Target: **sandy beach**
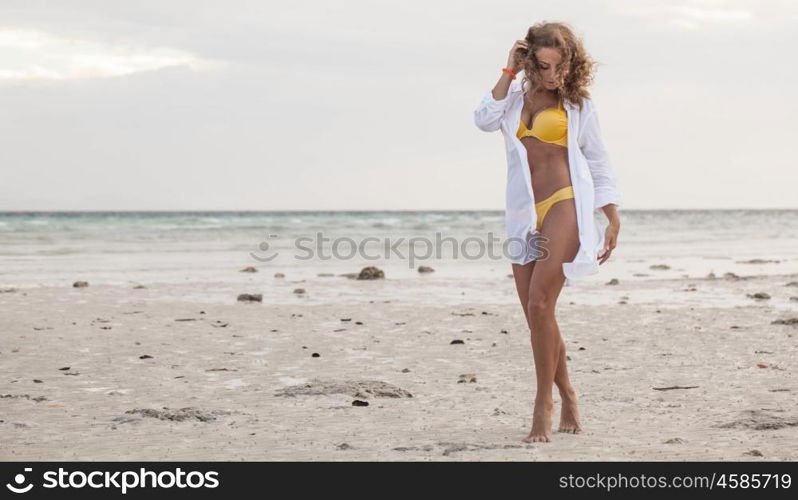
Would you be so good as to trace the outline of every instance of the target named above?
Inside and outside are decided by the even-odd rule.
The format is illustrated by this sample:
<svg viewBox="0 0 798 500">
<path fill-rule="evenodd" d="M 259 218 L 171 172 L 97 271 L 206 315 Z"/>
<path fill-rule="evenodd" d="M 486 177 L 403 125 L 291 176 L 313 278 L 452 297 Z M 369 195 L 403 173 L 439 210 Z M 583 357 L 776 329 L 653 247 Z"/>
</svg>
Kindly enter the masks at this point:
<svg viewBox="0 0 798 500">
<path fill-rule="evenodd" d="M 534 388 L 534 371 L 529 336 L 511 281 L 505 274 L 484 286 L 495 288 L 502 299 L 490 304 L 463 296 L 461 303 L 436 303 L 434 294 L 414 300 L 387 298 L 415 285 L 409 280 L 353 280 L 336 276 L 270 286 L 272 274 L 260 273 L 260 288 L 283 287 L 287 296 L 295 286 L 305 287 L 307 295 L 342 294 L 350 298 L 338 303 L 313 303 L 300 294 L 293 303 L 238 302 L 232 288 L 224 300 L 204 301 L 196 299 L 224 288 L 219 284 L 177 284 L 47 286 L 5 289 L 0 297 L 0 460 L 582 460 L 798 460 L 798 324 L 798 274 L 782 274 L 623 280 L 614 286 L 595 279 L 564 290 L 557 309 L 560 327 L 567 344 L 571 378 L 579 395 L 584 432 L 578 435 L 556 433 L 560 402 L 555 387 L 552 443 L 521 443 L 530 428 Z M 700 297 L 740 297 L 721 306 Z M 602 297 L 604 303 L 586 303 L 582 297 Z M 237 285 L 238 292 L 258 291 L 258 287 Z M 754 298 L 764 291 L 770 299 Z"/>
</svg>

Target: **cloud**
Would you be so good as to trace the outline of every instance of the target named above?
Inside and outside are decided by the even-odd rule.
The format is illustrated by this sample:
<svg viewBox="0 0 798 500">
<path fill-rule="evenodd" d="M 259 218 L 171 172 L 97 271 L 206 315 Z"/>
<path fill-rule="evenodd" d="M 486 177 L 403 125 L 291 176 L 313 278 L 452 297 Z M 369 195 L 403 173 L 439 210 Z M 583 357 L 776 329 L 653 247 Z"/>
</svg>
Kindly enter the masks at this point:
<svg viewBox="0 0 798 500">
<path fill-rule="evenodd" d="M 219 67 L 221 62 L 200 58 L 189 52 L 173 48 L 140 46 L 118 42 L 110 43 L 101 41 L 64 37 L 38 30 L 7 28 L 0 28 L 0 80 L 61 80 L 112 77 L 122 76 L 169 67 L 181 66 L 196 70 L 207 70 Z"/>
<path fill-rule="evenodd" d="M 712 26 L 734 25 L 754 19 L 754 14 L 750 8 L 742 8 L 736 7 L 724 0 L 681 0 L 673 2 L 663 2 L 646 0 L 642 1 L 636 0 L 632 2 L 623 1 L 615 5 L 616 9 L 621 12 L 638 17 L 660 21 L 684 28 L 697 29 Z"/>
<path fill-rule="evenodd" d="M 670 6 L 670 10 L 673 16 L 671 21 L 677 24 L 688 28 L 697 29 L 708 23 L 734 23 L 748 20 L 752 18 L 752 14 L 749 10 L 741 9 L 732 9 L 712 7 L 683 5 Z"/>
</svg>

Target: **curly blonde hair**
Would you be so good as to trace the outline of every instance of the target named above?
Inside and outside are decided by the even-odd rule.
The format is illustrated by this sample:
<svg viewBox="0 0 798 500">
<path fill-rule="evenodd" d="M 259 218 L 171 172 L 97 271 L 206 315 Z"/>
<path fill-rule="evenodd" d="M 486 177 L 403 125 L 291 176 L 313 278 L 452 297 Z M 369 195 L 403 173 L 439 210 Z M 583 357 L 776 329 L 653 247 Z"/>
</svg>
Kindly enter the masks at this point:
<svg viewBox="0 0 798 500">
<path fill-rule="evenodd" d="M 548 22 L 544 21 L 536 24 L 529 28 L 525 38 L 529 47 L 522 60 L 522 65 L 524 72 L 523 85 L 528 81 L 537 83 L 540 66 L 535 53 L 538 49 L 546 47 L 556 49 L 560 52 L 562 58 L 560 64 L 556 67 L 559 81 L 559 92 L 563 99 L 567 100 L 576 105 L 581 109 L 584 99 L 590 97 L 587 87 L 592 83 L 595 67 L 598 63 L 591 59 L 585 50 L 581 39 L 575 35 L 570 26 L 561 22 Z"/>
</svg>

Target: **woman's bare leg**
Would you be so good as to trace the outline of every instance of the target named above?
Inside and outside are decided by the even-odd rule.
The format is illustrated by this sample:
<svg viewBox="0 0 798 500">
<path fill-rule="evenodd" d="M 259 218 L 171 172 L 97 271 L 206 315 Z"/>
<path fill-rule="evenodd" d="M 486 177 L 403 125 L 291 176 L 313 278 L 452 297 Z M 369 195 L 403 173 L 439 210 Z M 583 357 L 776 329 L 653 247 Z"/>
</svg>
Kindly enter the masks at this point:
<svg viewBox="0 0 798 500">
<path fill-rule="evenodd" d="M 582 432 L 581 423 L 578 410 L 578 398 L 568 376 L 566 354 L 566 346 L 564 341 L 560 335 L 560 346 L 557 373 L 554 381 L 558 388 L 562 403 L 559 427 L 558 432 L 572 433 L 577 434 Z M 559 334 L 559 329 L 557 325 L 558 336 Z"/>
<path fill-rule="evenodd" d="M 578 400 L 577 395 L 571 383 L 568 375 L 566 353 L 566 345 L 557 327 L 559 338 L 559 347 L 557 367 L 553 383 L 557 386 L 561 398 L 562 404 L 559 428 L 558 432 L 578 433 L 582 432 L 581 424 L 578 409 Z M 528 296 L 529 284 L 535 261 L 523 266 L 516 264 L 512 264 L 513 271 L 524 316 L 529 323 L 528 306 Z M 530 339 L 532 329 L 530 324 Z"/>
<path fill-rule="evenodd" d="M 579 246 L 575 207 L 573 199 L 558 201 L 550 208 L 540 233 L 549 240 L 542 243 L 549 253 L 545 259 L 536 261 L 529 283 L 527 306 L 527 317 L 530 328 L 537 383 L 532 429 L 524 442 L 550 441 L 552 401 L 552 387 L 556 378 L 563 401 L 560 430 L 569 429 L 575 432 L 579 426 L 576 411 L 576 397 L 567 375 L 564 344 L 555 317 L 556 303 L 565 280 L 561 263 L 573 261 Z"/>
<path fill-rule="evenodd" d="M 530 339 L 532 328 L 528 312 L 529 292 L 529 285 L 536 260 L 524 265 L 512 264 L 512 268 L 518 294 L 522 309 L 530 330 Z M 566 350 L 565 342 L 560 334 L 560 341 L 557 367 L 553 383 L 557 386 L 561 396 L 573 394 L 574 390 L 570 382 L 567 369 Z M 557 328 L 558 335 L 560 333 L 558 327 Z"/>
</svg>

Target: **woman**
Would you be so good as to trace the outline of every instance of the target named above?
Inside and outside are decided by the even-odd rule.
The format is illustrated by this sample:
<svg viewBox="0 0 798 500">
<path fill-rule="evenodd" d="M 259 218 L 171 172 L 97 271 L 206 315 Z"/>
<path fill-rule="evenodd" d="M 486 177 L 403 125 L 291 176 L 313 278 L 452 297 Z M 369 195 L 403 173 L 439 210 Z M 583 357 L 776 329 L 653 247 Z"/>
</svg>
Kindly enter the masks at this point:
<svg viewBox="0 0 798 500">
<path fill-rule="evenodd" d="M 620 226 L 617 210 L 620 198 L 613 171 L 601 138 L 596 110 L 586 88 L 592 81 L 594 63 L 586 53 L 581 42 L 566 24 L 543 22 L 530 27 L 524 40 L 518 40 L 513 46 L 507 64 L 494 88 L 486 93 L 475 112 L 475 124 L 483 131 L 503 130 L 508 163 L 506 221 L 508 241 L 523 246 L 510 257 L 517 291 L 530 330 L 537 384 L 531 431 L 523 442 L 549 442 L 552 422 L 552 388 L 556 384 L 562 400 L 559 432 L 582 433 L 576 393 L 569 379 L 566 363 L 566 348 L 555 318 L 556 302 L 562 288 L 581 278 L 598 272 L 598 266 L 606 261 L 615 247 Z M 602 210 L 609 222 L 604 234 L 597 225 L 593 215 Z M 522 69 L 524 80 L 515 77 Z"/>
</svg>

